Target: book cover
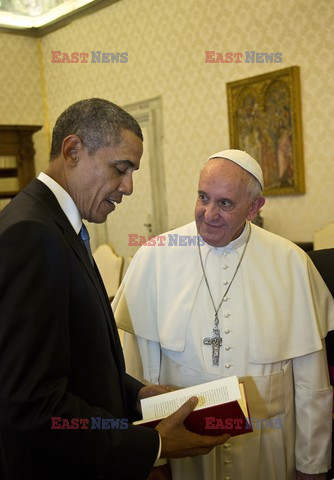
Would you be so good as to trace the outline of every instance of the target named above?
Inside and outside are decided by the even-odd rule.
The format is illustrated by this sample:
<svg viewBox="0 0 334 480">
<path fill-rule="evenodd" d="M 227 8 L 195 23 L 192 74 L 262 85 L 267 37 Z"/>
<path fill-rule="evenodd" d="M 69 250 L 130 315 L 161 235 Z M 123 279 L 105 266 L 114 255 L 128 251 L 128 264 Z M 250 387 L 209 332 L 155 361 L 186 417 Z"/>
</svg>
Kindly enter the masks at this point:
<svg viewBox="0 0 334 480">
<path fill-rule="evenodd" d="M 187 429 L 195 433 L 206 435 L 220 435 L 224 433 L 228 433 L 232 436 L 243 434 L 252 431 L 252 423 L 248 420 L 250 417 L 244 384 L 239 382 L 237 377 L 234 376 L 195 386 L 177 390 L 164 394 L 141 400 L 143 416 L 143 419 L 133 424 L 154 427 L 163 419 L 178 409 L 186 400 L 192 396 L 197 396 L 199 400 L 198 404 L 193 412 L 185 419 L 184 424 Z"/>
</svg>

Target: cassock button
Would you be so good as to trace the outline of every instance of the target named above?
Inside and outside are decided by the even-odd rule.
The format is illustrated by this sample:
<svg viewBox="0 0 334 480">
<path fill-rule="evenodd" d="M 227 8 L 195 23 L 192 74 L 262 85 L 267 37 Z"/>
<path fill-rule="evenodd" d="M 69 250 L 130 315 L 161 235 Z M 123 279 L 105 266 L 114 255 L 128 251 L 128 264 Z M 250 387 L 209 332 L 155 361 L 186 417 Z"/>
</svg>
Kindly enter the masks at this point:
<svg viewBox="0 0 334 480">
<path fill-rule="evenodd" d="M 224 443 L 223 446 L 223 448 L 227 450 L 228 449 L 231 447 L 231 444 L 228 443 Z"/>
<path fill-rule="evenodd" d="M 231 298 L 227 297 L 226 297 L 222 300 L 225 302 L 226 302 Z"/>
<path fill-rule="evenodd" d="M 225 459 L 224 462 L 224 464 L 228 464 L 232 463 L 232 460 L 230 459 Z"/>
<path fill-rule="evenodd" d="M 225 252 L 223 254 L 225 258 L 228 254 L 228 252 Z"/>
<path fill-rule="evenodd" d="M 225 363 L 225 368 L 229 369 L 232 365 L 228 363 Z"/>
<path fill-rule="evenodd" d="M 226 346 L 225 349 L 227 351 L 231 350 L 232 347 L 230 346 Z"/>
<path fill-rule="evenodd" d="M 229 267 L 229 266 L 225 264 L 222 268 L 224 270 L 228 269 Z"/>
<path fill-rule="evenodd" d="M 225 313 L 224 316 L 226 318 L 228 318 L 232 315 L 229 313 Z"/>
<path fill-rule="evenodd" d="M 225 286 L 229 284 L 229 281 L 224 281 L 223 284 Z"/>
<path fill-rule="evenodd" d="M 225 329 L 224 332 L 226 334 L 228 334 L 232 331 L 229 329 Z"/>
</svg>

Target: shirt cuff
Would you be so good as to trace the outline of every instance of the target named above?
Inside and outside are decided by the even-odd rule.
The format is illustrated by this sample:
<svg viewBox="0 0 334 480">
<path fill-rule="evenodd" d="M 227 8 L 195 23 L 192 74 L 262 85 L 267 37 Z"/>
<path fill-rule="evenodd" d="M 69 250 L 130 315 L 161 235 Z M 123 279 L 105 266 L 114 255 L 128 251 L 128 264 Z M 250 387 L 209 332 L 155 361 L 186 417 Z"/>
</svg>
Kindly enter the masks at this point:
<svg viewBox="0 0 334 480">
<path fill-rule="evenodd" d="M 153 467 L 156 467 L 161 466 L 167 463 L 167 460 L 163 458 L 160 458 L 161 452 L 162 443 L 160 434 L 158 431 L 159 437 L 159 447 L 157 456 L 155 461 Z"/>
</svg>

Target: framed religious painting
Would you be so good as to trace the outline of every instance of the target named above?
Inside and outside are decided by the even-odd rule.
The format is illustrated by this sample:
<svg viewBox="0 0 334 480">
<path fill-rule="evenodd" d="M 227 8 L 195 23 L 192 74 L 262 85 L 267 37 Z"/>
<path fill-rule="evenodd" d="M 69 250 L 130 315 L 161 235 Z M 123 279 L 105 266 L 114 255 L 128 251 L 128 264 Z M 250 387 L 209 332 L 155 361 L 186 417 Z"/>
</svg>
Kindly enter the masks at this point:
<svg viewBox="0 0 334 480">
<path fill-rule="evenodd" d="M 227 83 L 227 91 L 231 148 L 241 149 L 253 156 L 261 165 L 264 176 L 264 195 L 285 195 L 305 193 L 303 151 L 300 86 L 300 74 L 299 67 L 292 67 L 245 79 L 233 82 Z"/>
</svg>

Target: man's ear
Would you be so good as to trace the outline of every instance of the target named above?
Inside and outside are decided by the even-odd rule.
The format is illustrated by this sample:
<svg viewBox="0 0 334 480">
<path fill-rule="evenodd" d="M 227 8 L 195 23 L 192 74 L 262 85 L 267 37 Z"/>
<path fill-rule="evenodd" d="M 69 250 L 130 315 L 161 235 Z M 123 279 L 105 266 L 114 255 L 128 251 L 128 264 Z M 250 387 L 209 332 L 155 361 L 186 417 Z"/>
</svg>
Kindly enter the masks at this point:
<svg viewBox="0 0 334 480">
<path fill-rule="evenodd" d="M 76 135 L 69 135 L 63 140 L 62 149 L 62 154 L 64 159 L 69 166 L 76 166 L 79 160 L 79 151 L 83 148 L 83 144 L 80 138 Z"/>
<path fill-rule="evenodd" d="M 250 209 L 247 219 L 251 221 L 252 220 L 256 217 L 259 211 L 263 206 L 265 203 L 265 198 L 262 196 L 258 196 L 253 202 Z"/>
</svg>

